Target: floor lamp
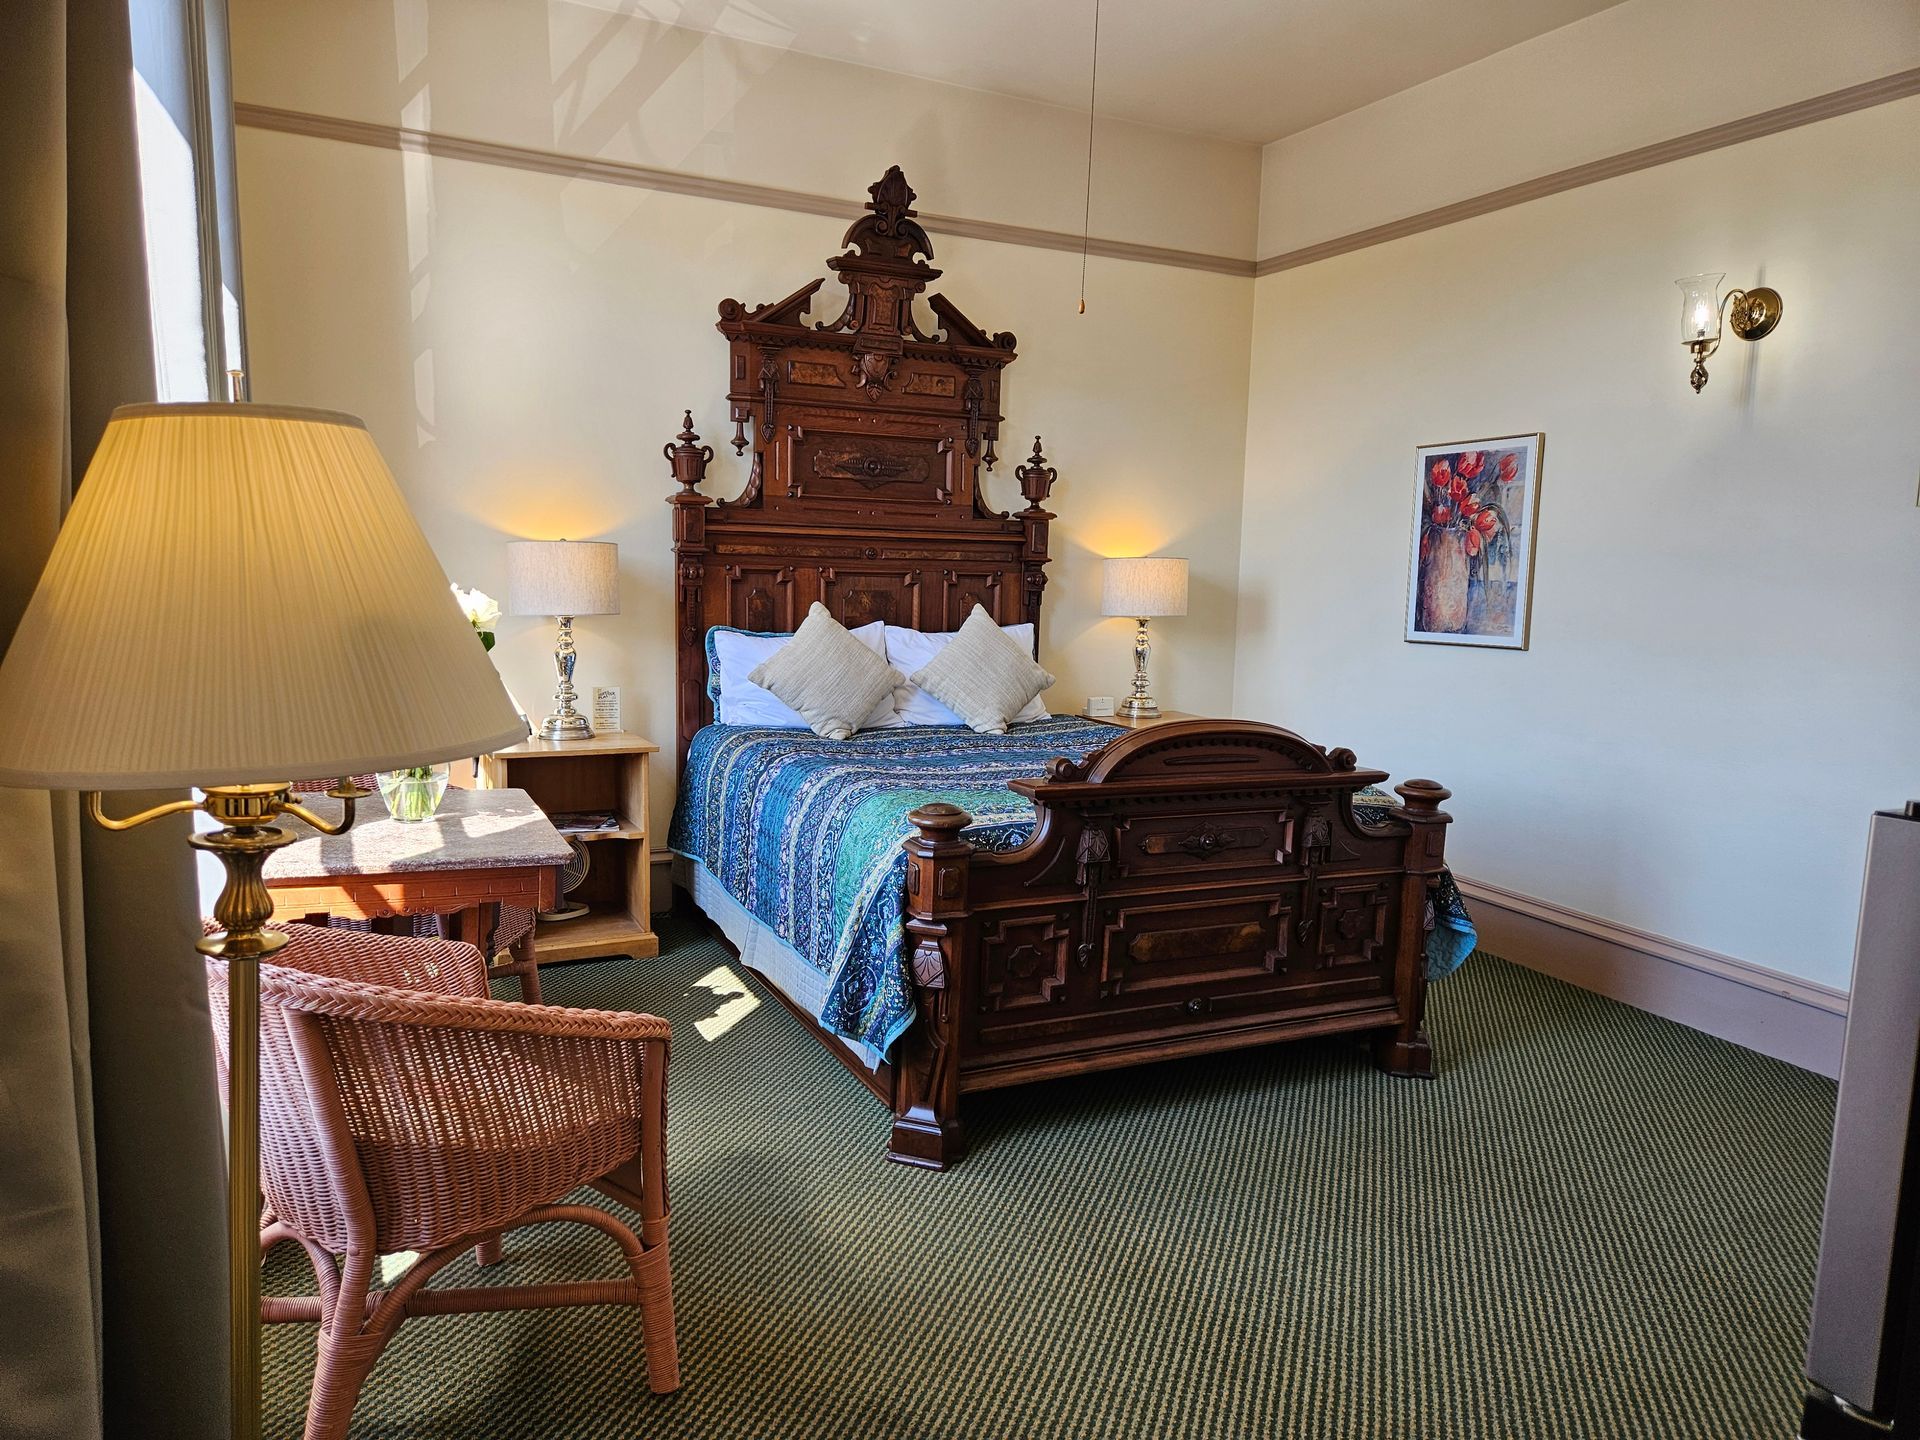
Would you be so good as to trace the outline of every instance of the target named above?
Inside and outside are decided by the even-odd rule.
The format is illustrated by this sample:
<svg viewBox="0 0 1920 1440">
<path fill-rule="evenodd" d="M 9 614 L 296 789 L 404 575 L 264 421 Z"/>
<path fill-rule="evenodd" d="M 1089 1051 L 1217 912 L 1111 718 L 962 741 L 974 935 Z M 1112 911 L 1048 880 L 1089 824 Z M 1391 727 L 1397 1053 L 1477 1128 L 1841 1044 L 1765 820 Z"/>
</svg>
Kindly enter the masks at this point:
<svg viewBox="0 0 1920 1440">
<path fill-rule="evenodd" d="M 446 578 L 361 421 L 339 413 L 251 404 L 149 404 L 115 410 L 0 669 L 0 785 L 87 791 L 89 813 L 113 830 L 183 811 L 202 810 L 221 827 L 192 835 L 192 844 L 222 860 L 227 880 L 214 912 L 223 930 L 198 944 L 230 965 L 228 1230 L 231 1283 L 232 1436 L 260 1435 L 258 1105 L 259 961 L 286 942 L 283 934 L 262 929 L 274 906 L 261 874 L 269 854 L 294 836 L 270 822 L 290 814 L 335 834 L 351 825 L 359 792 L 340 779 L 341 819 L 327 823 L 291 798 L 290 781 L 349 776 L 486 753 L 525 738 L 526 728 L 453 597 Z M 194 787 L 202 792 L 123 819 L 107 817 L 98 791 Z"/>
</svg>

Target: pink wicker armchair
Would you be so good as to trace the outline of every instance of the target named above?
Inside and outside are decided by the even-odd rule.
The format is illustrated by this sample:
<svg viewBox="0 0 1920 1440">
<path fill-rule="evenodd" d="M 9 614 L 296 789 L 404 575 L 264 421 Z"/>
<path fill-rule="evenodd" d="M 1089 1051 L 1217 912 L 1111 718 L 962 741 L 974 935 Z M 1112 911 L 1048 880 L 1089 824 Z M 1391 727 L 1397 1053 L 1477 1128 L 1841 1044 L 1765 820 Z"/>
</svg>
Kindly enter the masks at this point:
<svg viewBox="0 0 1920 1440">
<path fill-rule="evenodd" d="M 668 1022 L 644 1015 L 538 1006 L 489 999 L 481 952 L 467 944 L 289 924 L 293 941 L 262 968 L 261 1089 L 262 1184 L 270 1208 L 261 1248 L 294 1239 L 306 1249 L 318 1277 L 318 1296 L 263 1299 L 263 1320 L 320 1322 L 318 1361 L 305 1429 L 307 1440 L 343 1438 L 361 1386 L 398 1326 L 412 1316 L 590 1304 L 638 1305 L 650 1388 L 660 1394 L 679 1388 L 678 1359 L 668 1253 L 664 1142 Z M 489 1264 L 508 1230 L 549 1221 L 583 1223 L 603 1231 L 620 1245 L 629 1274 L 621 1279 L 534 1285 L 429 1289 L 426 1282 L 468 1247 Z M 639 1236 L 606 1210 L 561 1201 L 585 1183 L 640 1214 Z M 225 1067 L 226 965 L 207 961 L 217 1051 Z M 420 1256 L 396 1285 L 373 1288 L 379 1256 L 407 1250 Z"/>
</svg>

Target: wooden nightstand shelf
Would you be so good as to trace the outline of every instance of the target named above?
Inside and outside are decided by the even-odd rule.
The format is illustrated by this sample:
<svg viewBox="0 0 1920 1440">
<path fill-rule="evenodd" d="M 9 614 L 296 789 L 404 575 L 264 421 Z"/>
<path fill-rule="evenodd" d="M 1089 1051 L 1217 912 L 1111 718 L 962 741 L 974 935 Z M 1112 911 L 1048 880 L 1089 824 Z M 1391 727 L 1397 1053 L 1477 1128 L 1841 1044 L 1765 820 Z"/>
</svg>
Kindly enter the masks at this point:
<svg viewBox="0 0 1920 1440">
<path fill-rule="evenodd" d="M 1111 716 L 1090 716 L 1082 714 L 1079 718 L 1094 720 L 1127 729 L 1145 729 L 1169 722 L 1203 718 L 1192 713 L 1170 710 L 1164 710 L 1154 716 L 1135 719 L 1117 715 Z"/>
<path fill-rule="evenodd" d="M 535 957 L 538 964 L 617 955 L 645 958 L 658 954 L 659 943 L 650 921 L 651 847 L 649 805 L 650 758 L 659 748 L 642 737 L 622 732 L 603 732 L 588 740 L 560 742 L 532 739 L 481 759 L 482 783 L 488 788 L 523 788 L 547 814 L 569 811 L 612 811 L 622 822 L 619 828 L 573 836 L 587 846 L 591 864 L 585 883 L 567 899 L 589 905 L 591 914 L 574 920 L 539 922 L 535 937 Z"/>
</svg>

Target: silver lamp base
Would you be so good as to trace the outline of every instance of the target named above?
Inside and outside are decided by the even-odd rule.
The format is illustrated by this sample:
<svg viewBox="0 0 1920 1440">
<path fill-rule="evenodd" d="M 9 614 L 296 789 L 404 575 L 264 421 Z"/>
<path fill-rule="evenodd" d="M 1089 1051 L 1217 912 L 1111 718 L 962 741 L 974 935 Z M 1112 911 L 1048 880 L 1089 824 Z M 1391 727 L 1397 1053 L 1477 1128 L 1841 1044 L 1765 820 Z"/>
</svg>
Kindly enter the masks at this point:
<svg viewBox="0 0 1920 1440">
<path fill-rule="evenodd" d="M 1157 718 L 1161 711 L 1149 691 L 1148 664 L 1150 649 L 1148 619 L 1140 616 L 1137 623 L 1134 651 L 1134 670 L 1130 695 L 1119 702 L 1116 711 L 1118 718 L 1133 720 Z"/>
<path fill-rule="evenodd" d="M 593 738 L 594 732 L 587 718 L 576 711 L 570 710 L 552 712 L 541 724 L 539 730 L 540 738 L 551 741 L 585 740 Z"/>
<path fill-rule="evenodd" d="M 578 712 L 574 703 L 576 696 L 573 680 L 576 656 L 572 635 L 573 616 L 559 616 L 554 658 L 558 682 L 554 696 L 555 710 L 540 724 L 539 737 L 544 740 L 561 742 L 592 739 L 594 732 L 587 718 Z"/>
</svg>

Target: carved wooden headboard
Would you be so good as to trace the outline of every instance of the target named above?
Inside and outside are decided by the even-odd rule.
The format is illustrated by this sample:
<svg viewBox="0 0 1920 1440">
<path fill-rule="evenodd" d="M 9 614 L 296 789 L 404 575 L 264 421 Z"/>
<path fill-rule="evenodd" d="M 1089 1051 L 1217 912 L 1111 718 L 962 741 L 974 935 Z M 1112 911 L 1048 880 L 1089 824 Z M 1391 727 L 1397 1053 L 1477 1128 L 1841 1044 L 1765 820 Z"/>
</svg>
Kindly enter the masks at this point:
<svg viewBox="0 0 1920 1440">
<path fill-rule="evenodd" d="M 830 323 L 808 324 L 803 318 L 825 279 L 815 279 L 783 300 L 750 309 L 732 298 L 720 303 L 718 329 L 729 339 L 729 410 L 736 453 L 752 450 L 748 484 L 737 500 L 717 502 L 698 491 L 714 453 L 693 430 L 691 413 L 666 453 L 679 489 L 672 496 L 676 566 L 676 719 L 681 759 L 694 732 L 711 720 L 703 637 L 711 625 L 791 632 L 817 599 L 849 627 L 877 620 L 926 631 L 952 631 L 979 602 L 1001 623 L 1038 622 L 1052 514 L 1043 507 L 1056 477 L 1036 436 L 1032 457 L 1015 471 L 1028 506 L 1011 516 L 985 507 L 978 471 L 996 464 L 1001 370 L 1015 358 L 1015 336 L 981 330 L 941 293 L 928 296 L 936 334 L 921 332 L 913 302 L 941 272 L 927 264 L 933 249 L 911 206 L 916 195 L 895 166 L 870 188 L 872 200 L 841 242 L 852 249 L 825 261 L 849 291 L 844 311 Z"/>
</svg>

